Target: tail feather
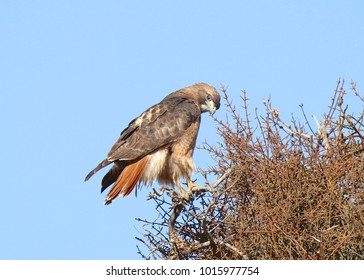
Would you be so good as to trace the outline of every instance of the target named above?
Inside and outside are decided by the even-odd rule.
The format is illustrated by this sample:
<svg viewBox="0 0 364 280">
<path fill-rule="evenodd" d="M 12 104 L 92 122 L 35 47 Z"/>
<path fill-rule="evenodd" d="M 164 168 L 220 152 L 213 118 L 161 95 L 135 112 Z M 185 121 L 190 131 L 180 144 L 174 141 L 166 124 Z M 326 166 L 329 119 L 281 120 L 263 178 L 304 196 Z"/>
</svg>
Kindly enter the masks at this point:
<svg viewBox="0 0 364 280">
<path fill-rule="evenodd" d="M 127 165 L 124 161 L 116 161 L 112 167 L 107 174 L 103 177 L 101 185 L 102 185 L 101 192 L 101 193 L 113 183 L 116 181 L 121 173 Z"/>
<path fill-rule="evenodd" d="M 142 176 L 144 172 L 146 166 L 148 162 L 148 157 L 145 157 L 137 162 L 136 162 L 125 167 L 124 168 L 110 191 L 107 196 L 105 200 L 105 204 L 110 204 L 119 194 L 125 197 L 130 194 L 135 187 Z"/>
<path fill-rule="evenodd" d="M 97 172 L 104 167 L 111 163 L 109 160 L 106 159 L 104 160 L 95 168 L 85 177 L 85 181 L 87 181 Z"/>
</svg>

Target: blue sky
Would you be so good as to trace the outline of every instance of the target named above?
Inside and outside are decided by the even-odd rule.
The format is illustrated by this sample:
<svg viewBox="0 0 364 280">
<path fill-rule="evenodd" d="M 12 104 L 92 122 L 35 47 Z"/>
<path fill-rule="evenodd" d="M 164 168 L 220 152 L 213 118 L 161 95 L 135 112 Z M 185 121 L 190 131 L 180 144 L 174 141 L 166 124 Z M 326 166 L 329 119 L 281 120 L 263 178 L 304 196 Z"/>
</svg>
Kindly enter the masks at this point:
<svg viewBox="0 0 364 280">
<path fill-rule="evenodd" d="M 152 219 L 156 216 L 153 203 L 145 200 L 149 190 L 144 189 L 137 195 L 117 200 L 109 206 L 103 206 L 104 195 L 100 195 L 100 181 L 106 170 L 97 174 L 87 183 L 83 182 L 85 175 L 103 159 L 123 128 L 136 116 L 171 92 L 197 82 L 207 82 L 218 88 L 222 85 L 228 86 L 230 97 L 239 104 L 240 90 L 246 89 L 250 98 L 252 114 L 255 106 L 263 112 L 262 99 L 271 96 L 274 105 L 288 119 L 292 113 L 299 115 L 299 104 L 303 103 L 308 115 L 314 114 L 320 119 L 329 104 L 338 79 L 346 78 L 348 89 L 350 80 L 356 81 L 358 89 L 364 89 L 364 46 L 363 1 L 308 0 L 302 1 L 124 1 L 39 1 L 1 0 L 0 5 L 0 54 L 1 180 L 0 213 L 2 228 L 0 232 L 0 259 L 140 259 L 136 249 L 141 224 L 135 221 L 136 217 Z M 212 121 L 207 114 L 203 118 L 198 143 L 206 139 L 212 144 L 218 140 Z M 197 149 L 194 156 L 197 167 L 202 167 L 213 163 L 206 153 Z M 215 116 L 222 119 L 225 114 L 223 106 Z"/>
</svg>

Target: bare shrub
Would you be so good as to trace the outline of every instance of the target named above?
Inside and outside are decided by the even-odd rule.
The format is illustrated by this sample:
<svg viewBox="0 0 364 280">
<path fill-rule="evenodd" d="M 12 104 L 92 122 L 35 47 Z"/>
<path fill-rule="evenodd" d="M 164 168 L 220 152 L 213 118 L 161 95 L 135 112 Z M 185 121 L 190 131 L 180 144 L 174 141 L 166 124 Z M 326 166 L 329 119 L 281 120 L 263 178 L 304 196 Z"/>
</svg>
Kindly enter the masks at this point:
<svg viewBox="0 0 364 280">
<path fill-rule="evenodd" d="M 311 125 L 301 104 L 304 126 L 294 119 L 289 122 L 282 120 L 278 110 L 273 108 L 270 101 L 264 102 L 265 116 L 258 115 L 257 110 L 253 114 L 249 111 L 247 93 L 242 93 L 241 107 L 234 106 L 227 95 L 226 89 L 221 88 L 226 103 L 227 117 L 223 120 L 216 120 L 221 141 L 214 147 L 205 142 L 203 148 L 209 151 L 217 165 L 206 171 L 200 171 L 205 177 L 209 191 L 196 193 L 194 201 L 188 204 L 176 203 L 174 198 L 176 194 L 172 191 L 167 192 L 172 199 L 161 195 L 153 196 L 158 214 L 155 221 L 140 220 L 143 224 L 142 238 L 136 238 L 146 246 L 147 253 L 138 252 L 146 259 L 329 259 L 364 259 L 364 146 L 363 142 L 364 124 L 364 110 L 357 115 L 349 113 L 349 105 L 344 103 L 346 95 L 353 94 L 361 104 L 364 100 L 352 81 L 349 93 L 344 89 L 344 82 L 339 80 L 328 111 L 320 122 Z M 174 214 L 173 230 L 169 233 L 171 218 Z M 208 179 L 214 175 L 217 179 L 211 184 Z"/>
</svg>

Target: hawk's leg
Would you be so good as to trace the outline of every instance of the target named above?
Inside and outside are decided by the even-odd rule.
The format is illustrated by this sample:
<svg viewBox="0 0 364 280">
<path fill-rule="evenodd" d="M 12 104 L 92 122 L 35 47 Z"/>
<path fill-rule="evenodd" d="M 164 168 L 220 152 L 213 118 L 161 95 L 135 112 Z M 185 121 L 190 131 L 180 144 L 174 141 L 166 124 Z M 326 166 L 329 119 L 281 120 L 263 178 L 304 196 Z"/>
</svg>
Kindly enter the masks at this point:
<svg viewBox="0 0 364 280">
<path fill-rule="evenodd" d="M 187 192 L 182 186 L 180 182 L 176 183 L 177 186 L 181 194 L 181 196 L 185 202 L 189 203 L 192 199 L 193 201 L 193 193 L 198 192 L 202 192 L 211 191 L 211 189 L 209 187 L 205 186 L 200 186 L 192 181 L 191 179 L 187 178 L 186 177 L 188 187 Z"/>
<path fill-rule="evenodd" d="M 189 192 L 185 190 L 182 186 L 180 182 L 179 182 L 177 183 L 176 184 L 176 185 L 178 188 L 181 194 L 181 196 L 183 199 L 184 200 L 188 202 L 190 201 L 192 197 L 192 193 L 187 193 Z"/>
</svg>

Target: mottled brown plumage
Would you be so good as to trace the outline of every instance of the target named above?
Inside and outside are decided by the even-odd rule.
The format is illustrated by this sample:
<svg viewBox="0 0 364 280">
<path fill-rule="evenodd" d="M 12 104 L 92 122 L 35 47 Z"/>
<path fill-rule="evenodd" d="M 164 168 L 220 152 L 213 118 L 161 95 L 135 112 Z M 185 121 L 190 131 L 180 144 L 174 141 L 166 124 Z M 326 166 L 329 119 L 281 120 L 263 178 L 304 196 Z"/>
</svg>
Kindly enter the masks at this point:
<svg viewBox="0 0 364 280">
<path fill-rule="evenodd" d="M 151 107 L 134 120 L 129 123 L 128 127 L 123 130 L 119 138 L 111 148 L 106 158 L 93 170 L 86 176 L 85 181 L 102 168 L 111 163 L 115 163 L 102 180 L 101 192 L 114 183 L 105 200 L 106 205 L 110 203 L 119 195 L 125 196 L 131 193 L 135 186 L 140 184 L 151 185 L 155 180 L 162 184 L 175 185 L 183 192 L 180 181 L 182 177 L 186 178 L 190 191 L 193 166 L 192 158 L 201 119 L 201 113 L 208 111 L 212 113 L 220 107 L 220 96 L 214 87 L 204 83 L 200 83 L 184 88 L 168 95 L 159 103 Z"/>
</svg>

